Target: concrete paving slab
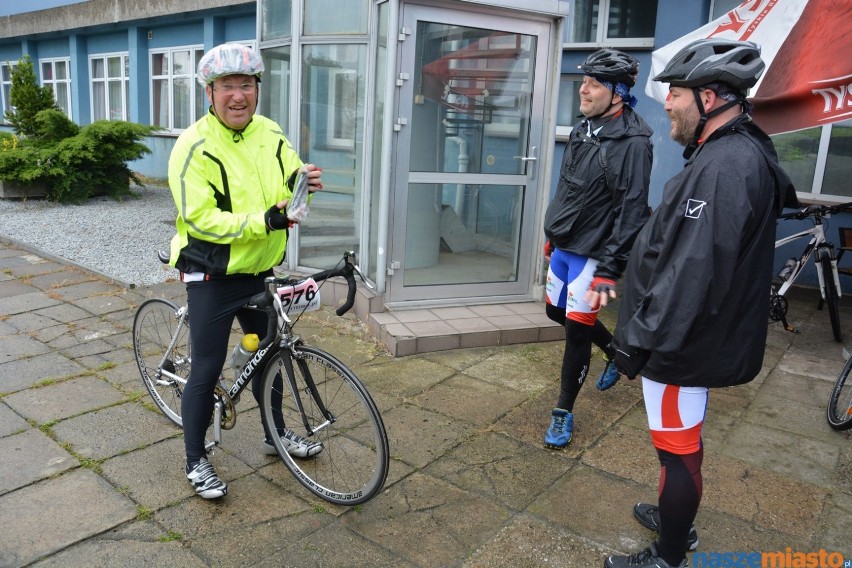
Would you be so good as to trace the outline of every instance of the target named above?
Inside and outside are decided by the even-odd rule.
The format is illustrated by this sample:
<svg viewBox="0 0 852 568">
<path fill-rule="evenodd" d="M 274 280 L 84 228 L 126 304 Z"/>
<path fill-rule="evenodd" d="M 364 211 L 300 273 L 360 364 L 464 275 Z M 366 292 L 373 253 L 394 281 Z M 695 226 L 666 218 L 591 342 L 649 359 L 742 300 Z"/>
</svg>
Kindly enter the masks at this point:
<svg viewBox="0 0 852 568">
<path fill-rule="evenodd" d="M 154 566 L 167 566 L 171 568 L 203 568 L 209 565 L 178 541 L 156 542 L 147 542 L 131 540 L 109 540 L 98 538 L 80 544 L 33 565 L 33 568 L 62 568 L 76 566 L 87 566 L 91 568 L 107 568 L 111 567 L 134 568 L 150 568 Z"/>
<path fill-rule="evenodd" d="M 796 434 L 749 422 L 742 422 L 732 430 L 728 443 L 723 450 L 724 454 L 772 471 L 806 482 L 826 487 L 833 485 L 834 473 L 840 451 L 836 445 Z"/>
<path fill-rule="evenodd" d="M 89 470 L 75 470 L 59 477 L 28 486 L 0 497 L 0 526 L 4 527 L 4 538 L 0 540 L 0 566 L 23 566 L 132 519 L 137 515 L 137 508 L 130 500 L 117 492 L 105 480 Z M 96 506 L 97 513 L 93 514 L 92 506 Z"/>
<path fill-rule="evenodd" d="M 127 300 L 118 296 L 106 294 L 102 295 L 89 296 L 71 301 L 73 304 L 95 315 L 100 315 L 132 309 L 131 303 Z"/>
<path fill-rule="evenodd" d="M 414 566 L 376 544 L 338 525 L 326 526 L 295 541 L 289 537 L 299 535 L 290 527 L 295 524 L 297 529 L 305 523 L 294 523 L 288 518 L 289 523 L 282 527 L 280 534 L 286 534 L 288 538 L 279 540 L 281 548 L 268 557 L 254 565 L 258 568 L 300 568 L 310 566 L 329 568 L 359 566 L 368 566 L 376 568 L 410 568 Z"/>
<path fill-rule="evenodd" d="M 346 515 L 340 519 L 345 526 L 371 540 L 384 543 L 385 547 L 399 557 L 421 567 L 448 566 L 460 565 L 473 551 L 492 539 L 512 514 L 509 510 L 477 495 L 460 490 L 445 482 L 420 473 L 416 473 L 390 488 L 375 499 L 376 506 L 365 508 L 359 515 Z"/>
<path fill-rule="evenodd" d="M 30 333 L 57 326 L 56 320 L 36 313 L 25 313 L 23 314 L 18 314 L 8 317 L 5 321 L 12 329 L 7 333 L 0 333 L 4 335 L 10 335 L 14 333 L 21 332 Z M 36 339 L 46 342 L 40 335 L 31 335 Z"/>
<path fill-rule="evenodd" d="M 0 298 L 0 315 L 11 315 L 29 312 L 50 306 L 59 305 L 60 299 L 53 298 L 42 292 L 32 292 L 25 294 L 21 294 L 10 297 Z"/>
<path fill-rule="evenodd" d="M 425 467 L 424 473 L 448 482 L 461 489 L 475 493 L 515 511 L 522 511 L 539 495 L 544 492 L 558 479 L 576 465 L 576 461 L 555 452 L 546 452 L 495 433 L 485 432 L 461 444 L 447 453 L 442 459 Z"/>
<path fill-rule="evenodd" d="M 163 427 L 162 417 L 137 403 L 126 403 L 81 415 L 59 422 L 51 428 L 58 441 L 71 444 L 75 452 L 84 457 L 99 460 L 107 458 L 160 441 L 172 435 L 173 431 Z"/>
<path fill-rule="evenodd" d="M 419 359 L 405 360 L 388 358 L 375 363 L 361 367 L 358 372 L 359 378 L 372 389 L 376 389 L 384 393 L 402 397 L 414 395 L 424 391 L 454 374 L 454 370 L 446 366 L 427 360 Z"/>
<path fill-rule="evenodd" d="M 39 430 L 35 429 L 28 429 L 21 433 L 6 437 L 0 439 L 0 455 L 6 463 L 6 470 L 0 481 L 0 495 L 28 485 L 79 465 L 78 461 L 55 442 Z"/>
<path fill-rule="evenodd" d="M 50 350 L 47 346 L 37 341 L 33 341 L 29 336 L 21 334 L 0 337 L 0 365 L 12 361 L 50 352 Z"/>
<path fill-rule="evenodd" d="M 3 401 L 22 416 L 39 424 L 54 420 L 60 420 L 98 408 L 114 404 L 126 399 L 124 395 L 106 382 L 95 377 L 86 376 L 57 383 L 37 389 L 30 389 L 9 395 Z"/>
<path fill-rule="evenodd" d="M 499 350 L 485 360 L 465 369 L 465 374 L 490 382 L 496 382 L 518 391 L 525 392 L 536 392 L 545 388 L 555 380 L 558 381 L 561 365 L 561 356 L 558 361 L 542 355 L 546 350 L 532 346 L 515 345 Z"/>
<path fill-rule="evenodd" d="M 122 288 L 99 279 L 95 279 L 88 281 L 82 282 L 58 288 L 52 290 L 52 295 L 64 301 L 72 303 L 83 298 L 121 294 Z"/>
<path fill-rule="evenodd" d="M 76 375 L 86 370 L 86 369 L 74 361 L 57 353 L 51 352 L 40 355 L 36 355 L 25 359 L 19 359 L 6 363 L 0 364 L 0 392 L 9 393 L 34 386 L 48 381 L 60 379 Z"/>
<path fill-rule="evenodd" d="M 455 375 L 413 398 L 417 405 L 448 415 L 453 418 L 483 427 L 491 424 L 526 399 L 526 394 L 504 387 L 462 375 Z"/>
<path fill-rule="evenodd" d="M 46 291 L 95 280 L 96 278 L 89 273 L 83 271 L 72 267 L 65 266 L 60 270 L 34 276 L 27 280 L 33 286 Z"/>
<path fill-rule="evenodd" d="M 12 410 L 5 402 L 5 398 L 0 403 L 0 437 L 8 436 L 9 435 L 20 432 L 30 427 L 28 423 L 19 415 Z"/>
<path fill-rule="evenodd" d="M 615 551 L 579 536 L 561 527 L 527 515 L 520 515 L 504 528 L 488 543 L 475 552 L 462 564 L 462 568 L 504 568 L 510 566 L 514 568 L 585 568 L 602 564 L 603 560 Z M 592 559 L 600 559 L 596 564 Z"/>
<path fill-rule="evenodd" d="M 474 433 L 475 429 L 472 425 L 452 419 L 419 407 L 407 405 L 395 408 L 382 416 L 388 435 L 391 456 L 417 468 L 423 467 L 437 459 L 461 440 Z"/>
<path fill-rule="evenodd" d="M 38 291 L 38 289 L 24 281 L 13 279 L 0 281 L 0 298 L 5 298 L 12 297 L 29 293 L 33 293 Z"/>
</svg>

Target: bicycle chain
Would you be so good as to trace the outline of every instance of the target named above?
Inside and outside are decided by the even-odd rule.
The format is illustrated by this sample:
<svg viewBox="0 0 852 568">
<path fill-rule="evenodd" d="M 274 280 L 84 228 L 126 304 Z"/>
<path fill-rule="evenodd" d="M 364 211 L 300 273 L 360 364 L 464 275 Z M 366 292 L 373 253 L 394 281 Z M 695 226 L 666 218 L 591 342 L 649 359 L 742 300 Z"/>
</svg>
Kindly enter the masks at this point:
<svg viewBox="0 0 852 568">
<path fill-rule="evenodd" d="M 221 420 L 221 428 L 225 430 L 231 429 L 235 426 L 236 420 L 236 410 L 233 401 L 221 385 L 217 384 L 214 390 L 214 396 L 219 397 L 223 404 L 223 410 Z"/>
</svg>

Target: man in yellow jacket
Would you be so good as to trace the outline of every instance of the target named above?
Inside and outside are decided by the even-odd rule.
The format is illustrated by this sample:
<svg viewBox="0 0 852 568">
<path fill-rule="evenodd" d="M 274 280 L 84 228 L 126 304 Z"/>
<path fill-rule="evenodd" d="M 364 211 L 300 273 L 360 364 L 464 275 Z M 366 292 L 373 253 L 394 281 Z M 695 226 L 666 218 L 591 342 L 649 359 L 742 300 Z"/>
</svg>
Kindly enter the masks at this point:
<svg viewBox="0 0 852 568">
<path fill-rule="evenodd" d="M 180 403 L 185 442 L 187 479 L 201 498 L 214 499 L 227 495 L 227 488 L 206 458 L 204 437 L 212 416 L 214 400 L 213 393 L 225 361 L 231 327 L 235 316 L 245 333 L 266 334 L 266 314 L 242 308 L 253 295 L 264 290 L 264 279 L 284 259 L 289 221 L 285 212 L 297 175 L 307 175 L 309 191 L 321 189 L 321 170 L 312 164 L 304 165 L 277 123 L 256 113 L 263 63 L 259 55 L 244 45 L 226 43 L 209 50 L 198 63 L 197 80 L 205 86 L 210 111 L 185 131 L 177 140 L 169 161 L 169 183 L 177 209 L 176 230 L 169 256 L 186 284 L 191 323 L 192 368 Z M 299 437 L 281 424 L 264 424 L 263 451 L 276 454 L 271 436 L 279 436 L 291 455 L 307 458 L 322 451 L 322 444 Z M 256 379 L 251 386 L 254 396 L 260 403 L 260 386 Z"/>
</svg>

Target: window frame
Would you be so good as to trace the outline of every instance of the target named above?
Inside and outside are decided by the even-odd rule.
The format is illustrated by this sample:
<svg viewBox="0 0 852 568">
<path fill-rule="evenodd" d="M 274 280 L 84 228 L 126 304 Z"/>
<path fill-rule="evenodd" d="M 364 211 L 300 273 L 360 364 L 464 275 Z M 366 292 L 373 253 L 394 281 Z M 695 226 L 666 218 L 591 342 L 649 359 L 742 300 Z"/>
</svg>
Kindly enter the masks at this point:
<svg viewBox="0 0 852 568">
<path fill-rule="evenodd" d="M 574 14 L 576 14 L 576 4 L 578 0 L 570 0 L 569 12 L 570 16 L 563 27 L 562 49 L 585 49 L 607 47 L 620 49 L 631 48 L 654 48 L 655 36 L 628 38 L 609 38 L 607 34 L 609 26 L 611 0 L 589 0 L 598 3 L 598 23 L 595 40 L 587 42 L 566 41 L 565 35 L 573 30 Z M 648 1 L 647 0 L 632 0 L 640 4 Z"/>
<path fill-rule="evenodd" d="M 558 123 L 558 115 L 555 133 L 555 137 L 557 141 L 564 142 L 569 140 L 571 134 L 574 126 L 579 119 L 575 118 L 569 125 L 563 125 Z M 583 73 L 562 73 L 560 76 L 560 89 L 562 86 L 563 77 L 575 83 L 575 96 L 579 97 L 578 91 L 579 89 L 577 82 L 582 82 L 583 78 Z M 559 100 L 557 97 L 557 106 Z"/>
<path fill-rule="evenodd" d="M 819 133 L 818 137 L 819 141 L 814 159 L 813 177 L 811 187 L 804 191 L 802 187 L 797 187 L 797 194 L 800 200 L 806 203 L 821 203 L 834 204 L 852 201 L 852 196 L 839 194 L 827 193 L 825 180 L 833 128 L 839 124 L 832 123 L 812 128 Z M 779 150 L 779 161 L 784 162 L 785 155 Z M 776 147 L 775 137 L 790 133 L 781 133 L 771 136 Z M 852 126 L 843 126 L 843 128 L 852 128 Z"/>
<path fill-rule="evenodd" d="M 111 82 L 120 82 L 122 86 L 121 91 L 121 118 L 116 120 L 128 121 L 128 116 L 130 75 L 129 70 L 129 52 L 112 52 L 88 55 L 88 64 L 90 99 L 90 116 L 92 120 L 113 120 L 110 115 L 110 92 L 109 87 Z M 105 116 L 96 118 L 95 105 L 95 83 L 104 83 L 104 101 Z M 121 62 L 122 76 L 118 78 L 109 77 L 109 60 L 120 56 Z M 93 66 L 95 60 L 102 60 L 104 67 L 104 78 L 94 78 Z"/>
<path fill-rule="evenodd" d="M 12 110 L 12 106 L 9 100 L 7 100 L 7 90 L 10 95 L 12 81 L 11 76 L 18 63 L 17 61 L 2 61 L 0 64 L 0 114 L 0 124 L 9 125 L 9 124 L 5 116 L 6 111 Z M 9 81 L 5 80 L 3 71 L 8 68 Z"/>
<path fill-rule="evenodd" d="M 66 114 L 69 119 L 73 121 L 73 113 L 71 87 L 72 78 L 71 71 L 71 62 L 70 57 L 59 57 L 57 58 L 44 58 L 39 60 L 39 80 L 41 87 L 50 87 L 53 93 L 54 100 L 63 111 L 67 110 Z M 56 79 L 56 63 L 64 63 L 66 68 L 66 79 Z M 65 97 L 65 107 L 59 102 L 58 95 L 57 84 L 63 84 L 66 86 Z M 44 68 L 44 64 L 49 64 L 51 68 L 51 79 L 45 79 Z"/>
<path fill-rule="evenodd" d="M 187 128 L 175 128 L 175 114 L 173 106 L 174 98 L 174 79 L 189 79 L 190 91 L 188 98 L 189 104 L 189 115 L 188 126 L 196 122 L 200 117 L 196 111 L 197 90 L 205 88 L 197 83 L 195 68 L 197 61 L 205 52 L 203 44 L 191 44 L 187 45 L 152 49 L 148 51 L 150 75 L 149 79 L 150 105 L 149 112 L 150 124 L 161 127 L 165 133 L 180 134 Z M 165 80 L 167 85 L 164 100 L 159 100 L 160 104 L 166 103 L 168 115 L 168 124 L 163 125 L 155 113 L 155 106 L 158 102 L 155 96 L 155 82 Z M 189 72 L 176 75 L 173 71 L 174 53 L 188 52 L 192 64 Z M 168 69 L 166 74 L 154 75 L 154 56 L 167 54 L 168 62 Z"/>
</svg>

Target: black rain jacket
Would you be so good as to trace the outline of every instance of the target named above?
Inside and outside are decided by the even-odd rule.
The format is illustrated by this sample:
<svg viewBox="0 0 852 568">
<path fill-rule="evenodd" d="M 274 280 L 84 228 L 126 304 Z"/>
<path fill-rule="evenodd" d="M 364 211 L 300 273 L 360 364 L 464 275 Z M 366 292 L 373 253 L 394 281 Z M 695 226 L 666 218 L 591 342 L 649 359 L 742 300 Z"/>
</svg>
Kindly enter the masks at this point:
<svg viewBox="0 0 852 568">
<path fill-rule="evenodd" d="M 636 235 L 649 215 L 648 192 L 652 163 L 652 130 L 638 114 L 625 105 L 622 112 L 603 126 L 597 135 L 588 136 L 588 120 L 583 120 L 575 126 L 564 152 L 556 193 L 545 214 L 544 230 L 547 237 L 555 247 L 600 261 L 594 275 L 617 279 L 621 276 Z M 605 154 L 605 162 L 600 157 L 602 146 Z"/>
<path fill-rule="evenodd" d="M 773 267 L 776 218 L 784 208 L 798 205 L 792 183 L 779 164 L 771 139 L 744 114 L 716 130 L 701 144 L 682 170 L 665 185 L 662 202 L 638 235 L 628 263 L 614 338 L 616 348 L 638 348 L 651 354 L 641 374 L 657 382 L 685 386 L 722 387 L 750 382 L 761 370 L 768 327 L 769 295 Z"/>
</svg>

